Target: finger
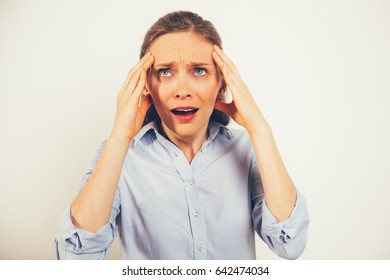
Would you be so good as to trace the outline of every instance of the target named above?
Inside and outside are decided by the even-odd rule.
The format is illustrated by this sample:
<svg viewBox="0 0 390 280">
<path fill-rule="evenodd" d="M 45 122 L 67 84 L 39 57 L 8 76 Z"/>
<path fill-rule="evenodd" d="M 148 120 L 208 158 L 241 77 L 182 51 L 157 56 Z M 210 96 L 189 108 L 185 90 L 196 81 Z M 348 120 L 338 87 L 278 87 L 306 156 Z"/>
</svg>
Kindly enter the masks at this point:
<svg viewBox="0 0 390 280">
<path fill-rule="evenodd" d="M 213 50 L 212 55 L 212 56 L 214 60 L 218 66 L 221 71 L 223 72 L 224 64 L 223 60 L 222 59 L 215 50 L 214 52 Z"/>
<path fill-rule="evenodd" d="M 142 64 L 142 66 L 146 71 L 153 65 L 154 61 L 154 56 L 152 55 L 150 55 L 148 59 Z"/>
<path fill-rule="evenodd" d="M 212 54 L 212 56 L 214 60 L 218 66 L 223 76 L 227 86 L 228 86 L 231 91 L 233 91 L 238 83 L 237 79 L 231 69 L 232 68 L 228 66 L 219 55 L 218 53 L 214 51 Z"/>
<path fill-rule="evenodd" d="M 152 65 L 154 61 L 154 57 L 150 55 L 147 59 L 148 60 L 144 61 L 140 69 L 135 73 L 131 76 L 129 81 L 125 88 L 124 87 L 120 93 L 120 95 L 123 95 L 125 93 L 132 95 L 134 90 L 137 86 L 139 82 L 141 71 L 142 73 L 142 69 L 149 69 L 151 65 Z"/>
<path fill-rule="evenodd" d="M 223 75 L 225 80 L 228 87 L 231 91 L 234 98 L 235 93 L 239 90 L 243 83 L 243 82 L 235 66 L 231 61 L 222 51 L 218 46 L 214 46 L 215 50 L 213 51 L 212 56 L 214 60 L 219 67 Z"/>
<path fill-rule="evenodd" d="M 144 63 L 148 60 L 151 55 L 150 51 L 149 53 L 148 51 L 138 62 L 134 67 L 130 69 L 129 74 L 130 77 L 132 75 L 141 68 Z"/>
<path fill-rule="evenodd" d="M 122 98 L 122 96 L 126 94 L 130 96 L 131 96 L 133 92 L 139 81 L 141 74 L 141 68 L 140 70 L 133 74 L 130 78 L 127 85 L 119 92 L 118 98 Z"/>
<path fill-rule="evenodd" d="M 228 84 L 232 82 L 232 79 L 236 73 L 234 66 L 232 63 L 227 63 L 224 59 L 218 52 L 214 51 L 213 50 L 212 56 L 214 60 L 218 66 L 220 70 L 225 78 L 225 79 Z"/>
<path fill-rule="evenodd" d="M 134 74 L 134 73 L 138 72 L 143 65 L 149 60 L 151 56 L 150 52 L 147 52 L 136 65 L 132 68 L 131 68 L 125 81 L 123 85 L 122 90 L 126 88 L 129 82 Z"/>
<path fill-rule="evenodd" d="M 150 56 L 142 65 L 139 70 L 139 73 L 143 72 L 140 70 L 143 69 L 145 70 L 145 72 L 153 65 L 154 61 L 154 57 L 152 56 Z M 135 78 L 136 79 L 130 79 L 130 80 L 127 91 L 128 92 L 132 93 L 137 84 L 138 84 L 140 75 L 137 75 Z M 132 76 L 134 77 L 134 75 Z"/>
<path fill-rule="evenodd" d="M 214 50 L 223 63 L 224 67 L 225 68 L 231 71 L 235 76 L 240 77 L 240 76 L 237 69 L 235 65 L 225 53 L 216 45 L 214 45 Z"/>
<path fill-rule="evenodd" d="M 140 71 L 140 76 L 138 82 L 131 95 L 131 97 L 133 100 L 138 102 L 140 97 L 144 91 L 144 90 L 146 83 L 146 70 L 142 67 Z"/>
<path fill-rule="evenodd" d="M 216 45 L 214 45 L 214 50 L 221 58 L 223 62 L 230 65 L 230 66 L 234 66 L 233 62 L 231 61 L 227 55 L 223 52 L 221 48 L 220 48 Z"/>
</svg>

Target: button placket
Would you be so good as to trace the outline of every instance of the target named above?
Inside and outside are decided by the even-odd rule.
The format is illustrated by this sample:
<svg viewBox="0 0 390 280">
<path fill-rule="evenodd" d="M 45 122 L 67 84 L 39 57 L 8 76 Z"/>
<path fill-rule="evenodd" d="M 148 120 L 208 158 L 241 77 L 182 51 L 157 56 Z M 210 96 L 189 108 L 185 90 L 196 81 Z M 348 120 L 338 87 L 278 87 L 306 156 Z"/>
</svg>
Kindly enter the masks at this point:
<svg viewBox="0 0 390 280">
<path fill-rule="evenodd" d="M 189 220 L 189 229 L 191 233 L 192 238 L 193 246 L 194 259 L 206 259 L 207 255 L 206 242 L 207 240 L 205 232 L 205 225 L 200 211 L 201 207 L 199 199 L 197 185 L 195 179 L 196 170 L 198 165 L 189 164 L 187 160 L 181 152 L 175 150 L 171 150 L 170 156 L 175 167 L 178 173 L 183 181 L 183 185 L 185 192 L 187 208 Z M 197 160 L 194 158 L 193 163 Z"/>
<path fill-rule="evenodd" d="M 181 152 L 176 147 L 172 147 L 171 143 L 167 143 L 163 142 L 169 152 L 170 157 L 175 168 L 182 179 L 185 192 L 185 196 L 189 220 L 189 227 L 192 237 L 192 242 L 194 257 L 196 259 L 206 259 L 207 255 L 207 251 L 206 244 L 207 240 L 206 236 L 205 223 L 201 217 L 201 208 L 198 191 L 196 186 L 196 182 L 194 177 L 196 173 L 196 165 L 189 164 L 187 160 Z M 193 161 L 196 161 L 195 157 Z"/>
<path fill-rule="evenodd" d="M 190 229 L 192 234 L 194 250 L 194 259 L 205 259 L 207 254 L 205 245 L 206 239 L 204 222 L 202 218 L 200 209 L 201 207 L 199 198 L 198 189 L 196 186 L 196 182 L 192 174 L 184 183 L 187 204 L 189 217 Z"/>
</svg>

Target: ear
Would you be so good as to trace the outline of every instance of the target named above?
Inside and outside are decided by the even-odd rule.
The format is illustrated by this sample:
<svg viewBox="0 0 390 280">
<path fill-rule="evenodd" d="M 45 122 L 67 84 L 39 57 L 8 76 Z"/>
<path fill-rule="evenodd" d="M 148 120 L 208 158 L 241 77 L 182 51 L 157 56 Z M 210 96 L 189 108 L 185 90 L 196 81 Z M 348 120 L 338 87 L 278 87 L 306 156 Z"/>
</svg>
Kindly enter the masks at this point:
<svg viewBox="0 0 390 280">
<path fill-rule="evenodd" d="M 150 94 L 151 92 L 150 88 L 149 87 L 148 83 L 147 82 L 143 90 L 143 95 L 146 96 Z"/>
</svg>

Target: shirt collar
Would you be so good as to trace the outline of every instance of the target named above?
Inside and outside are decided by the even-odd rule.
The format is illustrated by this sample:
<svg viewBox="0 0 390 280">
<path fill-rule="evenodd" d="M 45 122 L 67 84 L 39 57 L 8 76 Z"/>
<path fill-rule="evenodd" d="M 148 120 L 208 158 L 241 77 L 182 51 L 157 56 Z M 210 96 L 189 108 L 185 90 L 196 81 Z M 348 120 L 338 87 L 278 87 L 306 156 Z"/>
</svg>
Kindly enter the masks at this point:
<svg viewBox="0 0 390 280">
<path fill-rule="evenodd" d="M 230 140 L 233 136 L 233 134 L 230 129 L 220 123 L 214 121 L 210 121 L 209 126 L 209 140 L 212 141 L 216 138 L 218 134 L 221 134 Z"/>
<path fill-rule="evenodd" d="M 133 147 L 137 145 L 139 141 L 147 135 L 151 133 L 153 133 L 156 138 L 156 136 L 158 132 L 158 130 L 156 122 L 151 122 L 143 126 L 134 138 L 133 141 Z"/>
<path fill-rule="evenodd" d="M 212 141 L 220 134 L 227 138 L 228 140 L 232 139 L 233 135 L 233 134 L 231 130 L 225 126 L 219 123 L 214 121 L 210 121 L 209 126 L 209 135 L 208 140 Z M 148 135 L 153 136 L 156 140 L 158 132 L 158 127 L 156 122 L 150 122 L 141 128 L 141 129 L 134 138 L 133 141 L 133 147 L 137 145 L 142 139 Z"/>
</svg>

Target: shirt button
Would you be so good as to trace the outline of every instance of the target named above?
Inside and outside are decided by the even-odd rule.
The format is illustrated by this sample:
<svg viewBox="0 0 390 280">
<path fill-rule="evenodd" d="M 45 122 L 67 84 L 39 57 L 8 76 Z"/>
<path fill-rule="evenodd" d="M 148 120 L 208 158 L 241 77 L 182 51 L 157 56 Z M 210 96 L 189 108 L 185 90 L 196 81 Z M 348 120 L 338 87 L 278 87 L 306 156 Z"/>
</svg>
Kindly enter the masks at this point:
<svg viewBox="0 0 390 280">
<path fill-rule="evenodd" d="M 198 217 L 198 212 L 199 211 L 195 210 L 194 209 L 193 214 L 195 217 Z"/>
<path fill-rule="evenodd" d="M 194 183 L 193 179 L 190 179 L 189 184 L 192 186 Z"/>
<path fill-rule="evenodd" d="M 203 250 L 203 245 L 201 244 L 200 243 L 197 247 L 198 250 L 201 251 Z"/>
</svg>

